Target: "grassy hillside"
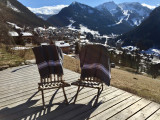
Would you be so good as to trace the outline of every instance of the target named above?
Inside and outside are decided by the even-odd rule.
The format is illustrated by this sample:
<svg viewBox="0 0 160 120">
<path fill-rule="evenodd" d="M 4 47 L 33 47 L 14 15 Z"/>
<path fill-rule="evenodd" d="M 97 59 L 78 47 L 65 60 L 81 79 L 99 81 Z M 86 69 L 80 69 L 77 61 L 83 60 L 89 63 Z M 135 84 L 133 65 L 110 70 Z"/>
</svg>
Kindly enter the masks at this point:
<svg viewBox="0 0 160 120">
<path fill-rule="evenodd" d="M 121 69 L 114 68 L 112 69 L 111 70 L 111 77 L 112 75 L 111 84 L 113 86 L 122 89 L 129 92 L 148 99 L 154 101 L 158 103 L 160 103 L 160 79 L 153 79 L 150 77 L 149 77 L 142 75 L 136 74 L 126 71 L 125 71 Z M 78 72 L 80 73 L 79 60 L 77 60 L 73 58 L 66 56 L 65 55 L 64 62 L 64 67 L 73 71 Z"/>
<path fill-rule="evenodd" d="M 22 63 L 25 63 L 25 60 L 29 60 L 34 59 L 34 55 L 32 51 L 32 49 L 24 50 L 13 50 L 9 48 L 13 47 L 15 46 L 8 46 L 1 44 L 0 45 L 0 68 L 4 67 L 5 66 L 12 67 L 22 65 Z"/>
</svg>

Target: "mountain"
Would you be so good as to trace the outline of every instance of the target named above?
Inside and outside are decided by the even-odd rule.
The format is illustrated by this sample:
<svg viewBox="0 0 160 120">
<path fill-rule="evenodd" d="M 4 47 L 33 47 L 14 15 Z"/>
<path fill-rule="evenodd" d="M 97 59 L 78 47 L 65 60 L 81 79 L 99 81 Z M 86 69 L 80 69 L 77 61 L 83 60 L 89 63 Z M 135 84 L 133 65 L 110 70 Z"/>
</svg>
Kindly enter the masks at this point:
<svg viewBox="0 0 160 120">
<path fill-rule="evenodd" d="M 61 10 L 62 9 L 65 7 L 68 7 L 68 5 L 59 5 L 55 6 L 46 6 L 38 8 L 34 8 L 28 7 L 28 9 L 32 11 L 34 13 L 39 17 L 45 20 L 46 20 L 53 15 L 58 14 Z"/>
<path fill-rule="evenodd" d="M 40 18 L 39 18 L 27 8 L 20 3 L 16 0 L 0 0 L 0 12 L 3 14 L 0 14 L 0 17 L 3 18 L 4 21 L 9 22 L 16 23 L 17 25 L 24 26 L 22 25 L 30 26 L 34 26 L 32 27 L 38 26 L 42 26 L 46 25 L 46 26 L 50 25 L 50 24 Z"/>
<path fill-rule="evenodd" d="M 159 40 L 160 36 L 160 7 L 158 7 L 152 11 L 148 18 L 143 21 L 140 25 L 133 30 L 117 38 L 117 40 L 121 40 L 120 39 L 124 41 L 123 46 L 134 45 L 132 46 L 137 46 L 142 49 L 147 49 L 153 47 L 160 48 L 160 38 Z"/>
<path fill-rule="evenodd" d="M 137 2 L 132 2 L 130 3 L 122 3 L 118 5 L 122 10 L 125 17 L 123 18 L 129 23 L 131 23 L 129 24 L 133 26 L 136 25 L 136 26 L 140 25 L 141 22 L 148 17 L 152 10 L 147 7 L 144 6 Z"/>
<path fill-rule="evenodd" d="M 96 9 L 91 7 L 77 2 L 73 2 L 72 4 L 67 7 L 63 8 L 57 15 L 54 15 L 47 20 L 50 23 L 56 26 L 62 27 L 63 26 L 67 26 L 69 25 L 76 28 L 80 28 L 80 25 L 82 25 L 92 30 L 99 31 L 99 33 L 104 34 L 109 34 L 113 33 L 116 34 L 120 34 L 128 31 L 132 28 L 126 23 L 117 23 L 116 19 L 110 14 L 110 12 L 103 13 Z"/>
<path fill-rule="evenodd" d="M 46 21 L 48 18 L 52 16 L 53 15 L 44 14 L 36 13 L 37 16 L 42 19 Z"/>
<path fill-rule="evenodd" d="M 147 7 L 144 7 L 146 6 L 139 4 L 141 3 L 135 2 L 125 3 L 117 4 L 112 1 L 111 2 L 107 2 L 96 7 L 96 9 L 97 9 L 102 12 L 109 11 L 112 15 L 113 16 L 114 16 L 117 21 L 122 22 L 126 21 L 128 23 L 132 26 L 138 26 L 144 19 L 148 17 L 148 16 L 152 10 Z"/>
<path fill-rule="evenodd" d="M 107 12 L 108 14 L 108 12 L 112 14 L 112 16 L 113 16 L 118 20 L 120 20 L 120 17 L 123 16 L 123 12 L 119 6 L 112 1 L 111 2 L 107 2 L 100 5 L 96 7 L 95 8 L 104 13 Z"/>
</svg>

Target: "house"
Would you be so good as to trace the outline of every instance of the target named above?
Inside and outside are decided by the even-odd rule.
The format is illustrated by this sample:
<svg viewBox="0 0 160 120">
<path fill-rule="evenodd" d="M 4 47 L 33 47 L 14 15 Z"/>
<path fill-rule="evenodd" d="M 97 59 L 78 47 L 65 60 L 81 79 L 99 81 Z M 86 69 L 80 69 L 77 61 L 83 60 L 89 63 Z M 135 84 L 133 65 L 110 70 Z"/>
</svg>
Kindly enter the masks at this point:
<svg viewBox="0 0 160 120">
<path fill-rule="evenodd" d="M 21 32 L 23 41 L 27 44 L 32 44 L 33 42 L 33 34 L 29 32 Z"/>
<path fill-rule="evenodd" d="M 13 38 L 16 44 L 21 45 L 23 41 L 22 42 L 19 38 L 19 34 L 17 32 L 13 31 L 9 31 L 8 34 L 10 36 Z"/>
<path fill-rule="evenodd" d="M 70 51 L 70 44 L 63 41 L 55 41 L 55 45 L 61 48 L 63 52 L 64 53 L 68 54 Z"/>
<path fill-rule="evenodd" d="M 40 43 L 41 46 L 45 45 L 49 45 L 49 43 Z"/>
<path fill-rule="evenodd" d="M 12 36 L 16 43 L 19 44 L 23 43 L 26 44 L 32 44 L 33 42 L 33 34 L 29 32 L 21 32 L 19 33 L 15 31 L 9 31 L 8 35 L 9 33 L 9 36 Z"/>
</svg>

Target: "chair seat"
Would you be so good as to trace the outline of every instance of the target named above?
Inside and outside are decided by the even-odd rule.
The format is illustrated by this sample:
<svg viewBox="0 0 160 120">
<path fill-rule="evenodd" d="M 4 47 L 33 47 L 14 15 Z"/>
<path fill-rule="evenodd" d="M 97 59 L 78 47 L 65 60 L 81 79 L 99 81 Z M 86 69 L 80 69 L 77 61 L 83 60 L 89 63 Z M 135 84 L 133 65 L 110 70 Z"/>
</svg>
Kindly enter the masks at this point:
<svg viewBox="0 0 160 120">
<path fill-rule="evenodd" d="M 38 83 L 39 87 L 39 90 L 51 89 L 55 88 L 68 87 L 71 85 L 65 82 L 59 82 L 55 81 L 57 82 L 52 81 L 52 82 Z"/>
<path fill-rule="evenodd" d="M 102 83 L 99 82 L 89 81 L 78 80 L 78 81 L 71 83 L 71 85 L 82 86 L 94 88 L 98 88 L 97 89 L 101 88 L 102 84 Z"/>
</svg>

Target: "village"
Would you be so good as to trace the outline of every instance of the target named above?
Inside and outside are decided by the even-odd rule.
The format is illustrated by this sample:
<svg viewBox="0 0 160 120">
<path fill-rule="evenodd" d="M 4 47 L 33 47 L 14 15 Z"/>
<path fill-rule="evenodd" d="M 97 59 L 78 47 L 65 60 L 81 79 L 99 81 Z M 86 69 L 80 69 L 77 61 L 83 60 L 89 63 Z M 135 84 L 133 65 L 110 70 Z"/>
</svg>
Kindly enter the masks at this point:
<svg viewBox="0 0 160 120">
<path fill-rule="evenodd" d="M 32 29 L 28 27 L 24 27 L 22 28 L 13 23 L 8 22 L 8 24 L 11 29 L 9 32 L 9 34 L 14 40 L 18 46 L 16 46 L 11 49 L 17 50 L 26 49 L 30 49 L 33 47 L 31 46 L 40 45 L 45 45 L 54 44 L 62 49 L 63 53 L 74 58 L 78 58 L 78 54 L 82 46 L 88 44 L 100 44 L 104 45 L 108 49 L 108 53 L 111 59 L 111 67 L 120 66 L 129 67 L 135 69 L 137 73 L 145 74 L 149 73 L 148 74 L 152 75 L 153 79 L 160 75 L 160 51 L 155 51 L 157 50 L 152 49 L 149 51 L 140 51 L 137 47 L 131 46 L 122 47 L 120 43 L 118 41 L 116 45 L 116 46 L 113 47 L 108 44 L 110 43 L 107 43 L 107 40 L 116 36 L 109 36 L 105 37 L 98 34 L 94 34 L 85 32 L 81 32 L 77 30 L 73 29 L 70 29 L 66 27 L 57 28 L 55 27 L 39 27 Z"/>
</svg>

